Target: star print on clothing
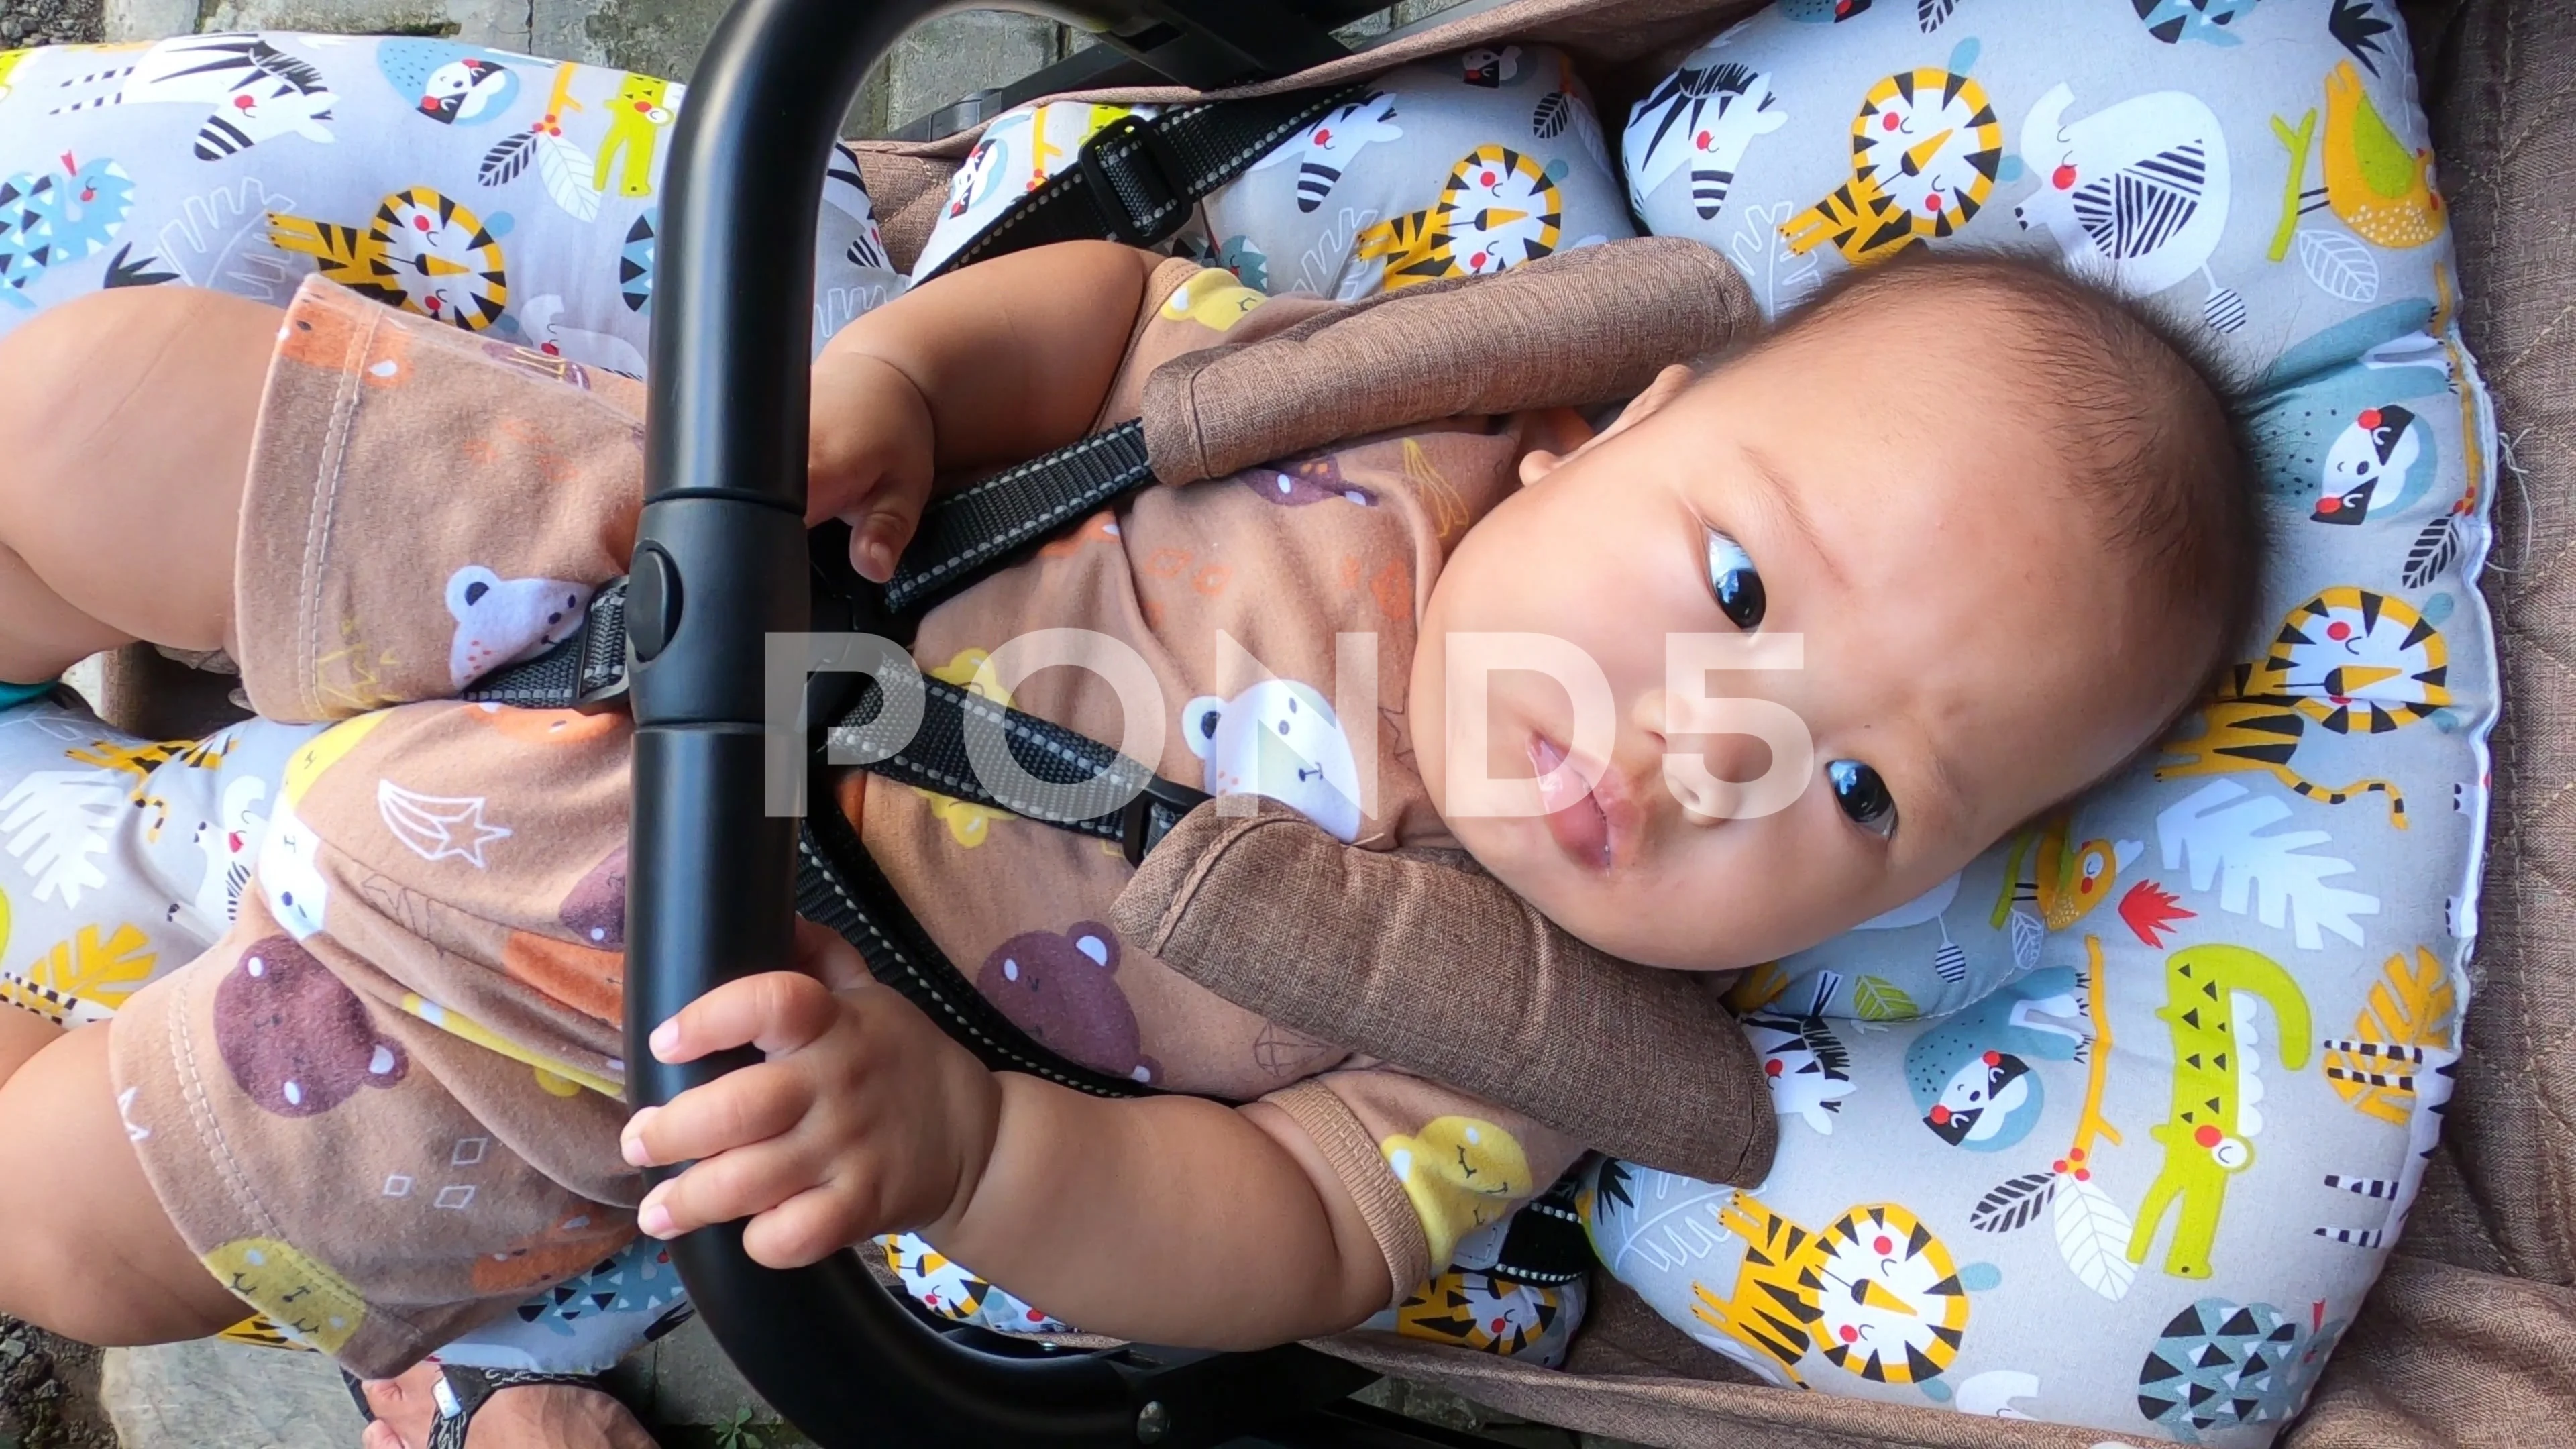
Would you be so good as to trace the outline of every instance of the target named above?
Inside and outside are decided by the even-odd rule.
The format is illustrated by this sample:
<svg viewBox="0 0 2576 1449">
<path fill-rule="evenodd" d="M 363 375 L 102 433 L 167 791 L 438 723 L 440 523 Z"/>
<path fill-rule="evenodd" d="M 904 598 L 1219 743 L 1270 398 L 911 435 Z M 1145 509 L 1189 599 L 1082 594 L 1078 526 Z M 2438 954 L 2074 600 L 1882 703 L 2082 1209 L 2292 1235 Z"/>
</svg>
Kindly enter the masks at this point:
<svg viewBox="0 0 2576 1449">
<path fill-rule="evenodd" d="M 378 785 L 379 812 L 388 830 L 427 862 L 453 857 L 463 859 L 478 869 L 485 867 L 484 846 L 490 842 L 511 836 L 510 828 L 489 824 L 484 820 L 485 797 L 449 797 L 426 795 L 382 779 Z"/>
</svg>

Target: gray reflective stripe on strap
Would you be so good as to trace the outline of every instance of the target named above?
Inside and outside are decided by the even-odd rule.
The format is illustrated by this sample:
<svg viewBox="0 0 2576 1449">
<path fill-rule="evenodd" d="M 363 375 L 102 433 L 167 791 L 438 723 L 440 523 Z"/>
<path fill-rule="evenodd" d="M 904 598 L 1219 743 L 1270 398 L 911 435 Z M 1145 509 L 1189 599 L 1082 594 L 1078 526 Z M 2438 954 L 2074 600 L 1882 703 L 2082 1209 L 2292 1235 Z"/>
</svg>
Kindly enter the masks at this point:
<svg viewBox="0 0 2576 1449">
<path fill-rule="evenodd" d="M 1130 421 L 931 501 L 884 594 L 887 607 L 897 614 L 913 613 L 973 583 L 1022 548 L 1039 542 L 1081 517 L 1154 480 L 1140 421 Z"/>
<path fill-rule="evenodd" d="M 576 632 L 536 658 L 497 669 L 459 692 L 459 699 L 531 708 L 573 708 L 591 710 L 616 707 L 626 693 L 626 637 L 624 614 L 627 580 L 620 576 L 597 589 Z"/>
<path fill-rule="evenodd" d="M 878 683 L 867 679 L 855 707 L 829 730 L 831 740 L 877 760 L 868 769 L 920 788 L 1118 843 L 1132 863 L 1140 861 L 1188 811 L 1209 797 L 1194 788 L 1159 777 L 1147 766 L 1069 728 L 995 703 L 960 686 L 924 677 L 924 715 L 910 740 L 899 743 L 870 733 L 884 715 Z M 528 708 L 613 708 L 626 692 L 623 578 L 598 591 L 578 632 L 537 658 L 496 671 L 459 694 L 463 700 Z M 1018 770 L 977 768 L 969 729 L 997 743 Z"/>
<path fill-rule="evenodd" d="M 1189 811 L 1210 797 L 1203 791 L 1157 776 L 1146 766 L 1076 731 L 995 703 L 963 687 L 924 676 L 924 711 L 910 739 L 901 743 L 872 734 L 879 721 L 889 719 L 877 681 L 867 680 L 856 707 L 828 732 L 829 743 L 874 759 L 867 770 L 922 789 L 1118 843 L 1132 864 L 1140 861 Z M 990 730 L 1026 778 L 991 780 L 1000 771 L 978 768 L 968 738 L 969 729 Z"/>
<path fill-rule="evenodd" d="M 1364 93 L 1364 84 L 1172 107 L 1148 122 L 1129 115 L 1111 123 L 1085 143 L 1076 163 L 1009 206 L 992 224 L 920 280 L 926 280 L 991 257 L 1063 241 L 1103 238 L 1148 247 L 1175 235 L 1204 196 L 1236 177 L 1287 138 Z"/>
<path fill-rule="evenodd" d="M 856 833 L 838 812 L 826 805 L 808 813 L 800 835 L 796 889 L 798 914 L 838 932 L 860 952 L 873 978 L 910 999 L 947 1032 L 995 1070 L 1023 1072 L 1096 1096 L 1139 1096 L 1154 1089 L 1132 1076 L 1112 1076 L 1067 1060 L 1027 1034 L 985 998 L 927 934 L 869 856 Z"/>
</svg>

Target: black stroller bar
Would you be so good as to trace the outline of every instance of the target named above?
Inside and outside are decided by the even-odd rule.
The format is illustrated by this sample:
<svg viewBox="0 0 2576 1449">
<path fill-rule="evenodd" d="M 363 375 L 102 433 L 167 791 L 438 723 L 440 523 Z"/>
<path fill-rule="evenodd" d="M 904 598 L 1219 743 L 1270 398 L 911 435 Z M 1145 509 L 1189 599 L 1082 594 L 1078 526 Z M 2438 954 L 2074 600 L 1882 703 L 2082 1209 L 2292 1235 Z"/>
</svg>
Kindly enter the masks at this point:
<svg viewBox="0 0 2576 1449">
<path fill-rule="evenodd" d="M 803 521 L 813 260 L 795 240 L 811 234 L 837 125 L 867 65 L 915 22 L 952 6 L 932 0 L 738 0 L 711 38 L 678 126 L 668 184 L 652 339 L 645 505 L 624 606 L 634 747 L 626 1029 L 630 1097 L 654 1105 L 751 1060 L 747 1051 L 675 1068 L 654 1061 L 644 1039 L 652 1027 L 717 984 L 787 964 L 795 902 L 797 821 L 767 814 L 764 780 L 772 758 L 803 759 L 805 735 L 766 724 L 763 668 L 767 635 L 847 625 L 815 607 Z M 792 1273 L 761 1268 L 743 1253 L 740 1225 L 724 1225 L 676 1241 L 673 1258 L 711 1330 L 752 1384 L 803 1431 L 826 1445 L 1202 1446 L 1269 1431 L 1277 1443 L 1415 1445 L 1470 1442 L 1351 1404 L 1323 1410 L 1374 1375 L 1299 1345 L 1237 1355 L 1153 1348 L 1074 1353 L 935 1322 L 880 1285 L 852 1252 Z M 1140 17 L 1197 40 L 1163 42 L 1179 81 L 1206 85 L 1326 59 L 1281 0 L 1102 0 L 1034 9 L 1136 31 Z"/>
</svg>

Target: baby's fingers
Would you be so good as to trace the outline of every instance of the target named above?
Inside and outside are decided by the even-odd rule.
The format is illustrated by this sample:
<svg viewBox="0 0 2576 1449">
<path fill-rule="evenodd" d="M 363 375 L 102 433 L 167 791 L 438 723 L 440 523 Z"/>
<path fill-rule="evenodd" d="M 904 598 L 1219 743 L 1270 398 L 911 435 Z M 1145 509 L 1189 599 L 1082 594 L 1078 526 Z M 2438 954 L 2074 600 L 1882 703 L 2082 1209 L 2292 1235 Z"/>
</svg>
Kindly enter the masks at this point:
<svg viewBox="0 0 2576 1449">
<path fill-rule="evenodd" d="M 890 579 L 902 552 L 916 531 L 926 500 L 926 493 L 910 490 L 879 490 L 865 511 L 850 518 L 853 530 L 849 550 L 851 566 L 870 582 L 883 583 Z"/>
<path fill-rule="evenodd" d="M 874 980 L 857 950 L 831 928 L 800 916 L 794 923 L 794 963 L 797 969 L 820 980 L 835 993 L 847 991 L 871 984 Z"/>
<path fill-rule="evenodd" d="M 789 1269 L 809 1265 L 892 1225 L 865 1221 L 865 1210 L 850 1194 L 835 1184 L 811 1188 L 757 1215 L 744 1228 L 743 1242 L 747 1256 L 770 1268 Z"/>
<path fill-rule="evenodd" d="M 791 1129 L 812 1106 L 812 1093 L 802 1075 L 771 1063 L 738 1070 L 712 1083 L 683 1092 L 665 1106 L 643 1108 L 631 1118 L 622 1135 L 621 1150 L 628 1164 L 640 1167 L 671 1164 L 705 1157 L 779 1136 Z"/>
<path fill-rule="evenodd" d="M 814 977 L 790 971 L 766 973 L 729 982 L 704 995 L 655 1029 L 649 1043 L 656 1058 L 667 1063 L 685 1063 L 714 1052 L 749 1045 L 772 1057 L 799 1050 L 820 1037 L 835 1021 L 836 1007 L 830 989 Z"/>
<path fill-rule="evenodd" d="M 752 1216 L 785 1202 L 817 1184 L 820 1179 L 817 1165 L 782 1142 L 771 1141 L 729 1151 L 701 1161 L 649 1193 L 637 1209 L 637 1226 L 644 1234 L 664 1240 L 705 1226 Z"/>
</svg>

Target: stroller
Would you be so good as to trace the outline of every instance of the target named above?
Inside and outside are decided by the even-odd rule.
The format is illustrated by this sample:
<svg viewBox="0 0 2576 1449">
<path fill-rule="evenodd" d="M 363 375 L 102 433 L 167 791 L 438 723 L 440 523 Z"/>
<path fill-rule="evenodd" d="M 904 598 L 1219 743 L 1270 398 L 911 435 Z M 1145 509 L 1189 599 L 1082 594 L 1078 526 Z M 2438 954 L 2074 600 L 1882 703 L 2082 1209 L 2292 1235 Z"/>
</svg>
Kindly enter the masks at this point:
<svg viewBox="0 0 2576 1449">
<path fill-rule="evenodd" d="M 784 958 L 792 831 L 762 812 L 760 635 L 810 627 L 790 453 L 803 361 L 798 282 L 747 240 L 803 224 L 811 165 L 865 57 L 892 42 L 916 7 L 896 4 L 859 19 L 793 0 L 753 0 L 732 15 L 701 70 L 669 213 L 667 272 L 655 333 L 654 509 L 626 607 L 638 735 L 631 1022 L 652 1023 L 713 983 L 705 963 L 744 973 Z M 1498 1406 L 1616 1437 L 1672 1444 L 2092 1443 L 2098 1434 L 1778 1391 L 1741 1380 L 1634 1300 L 1606 1295 L 1565 1374 L 1373 1336 L 1239 1357 L 1125 1348 L 1086 1356 L 1031 1348 L 921 1323 L 849 1260 L 793 1276 L 753 1268 L 730 1233 L 709 1232 L 681 1248 L 682 1266 L 715 1332 L 773 1402 L 826 1442 L 1217 1443 L 1251 1430 L 1283 1443 L 1445 1442 L 1330 1402 L 1378 1371 L 1445 1383 Z M 2568 1148 L 2548 1127 L 2558 1070 L 2545 1054 L 2518 1077 L 2472 1047 L 2445 1151 L 2434 1161 L 2410 1235 L 2289 1442 L 2495 1442 L 2563 1417 L 2562 1370 L 2576 1342 L 2567 1305 L 2555 1158 Z M 2558 632 L 2546 564 L 2513 562 L 2552 527 L 2546 471 L 2558 462 L 2549 324 L 2567 305 L 2548 269 L 2565 224 L 2502 225 L 2516 180 L 2565 149 L 2549 125 L 2568 21 L 2537 8 L 2470 1 L 2414 14 L 2467 267 L 2471 338 L 2488 357 L 2505 433 L 2519 438 L 2528 513 L 2505 504 L 2501 581 L 2491 586 L 2521 710 L 2556 696 L 2536 656 Z M 1612 97 L 1750 5 L 1684 0 L 1518 0 L 1345 60 L 1323 58 L 1314 29 L 1281 7 L 1158 5 L 1112 19 L 1129 48 L 1188 85 L 1271 95 L 1331 86 L 1410 58 L 1510 36 L 1565 46 Z M 2496 846 L 2479 1043 L 2553 1045 L 2575 1010 L 2522 955 L 2546 927 L 2555 844 L 2538 819 L 2510 813 Z M 961 141 L 864 149 L 863 161 L 898 261 L 920 244 Z M 2546 736 L 2518 717 L 2497 738 L 2508 800 L 2545 800 L 2570 771 L 2544 753 Z M 1110 175 L 1087 224 L 1136 241 L 1167 196 L 1125 189 Z M 634 1085 L 642 1101 L 660 1101 L 695 1081 L 693 1073 L 646 1067 Z M 1140 89 L 1123 98 L 1169 100 L 1188 93 Z"/>
</svg>

